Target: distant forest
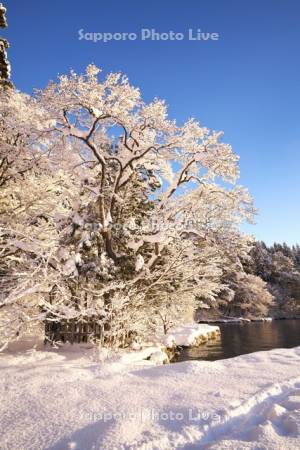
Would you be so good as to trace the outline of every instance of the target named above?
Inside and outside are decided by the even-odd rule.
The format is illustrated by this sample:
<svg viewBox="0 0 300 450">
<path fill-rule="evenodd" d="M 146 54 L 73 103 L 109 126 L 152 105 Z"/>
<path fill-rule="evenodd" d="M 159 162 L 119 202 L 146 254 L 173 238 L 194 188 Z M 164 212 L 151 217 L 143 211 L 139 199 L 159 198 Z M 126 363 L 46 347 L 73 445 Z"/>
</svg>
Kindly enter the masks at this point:
<svg viewBox="0 0 300 450">
<path fill-rule="evenodd" d="M 275 243 L 269 247 L 263 242 L 256 242 L 248 255 L 237 258 L 236 262 L 230 266 L 229 270 L 224 272 L 223 281 L 227 287 L 221 291 L 216 304 L 212 303 L 210 310 L 200 312 L 200 316 L 238 316 L 252 318 L 270 316 L 276 318 L 291 318 L 300 316 L 300 245 L 289 246 L 285 243 L 281 244 Z"/>
</svg>

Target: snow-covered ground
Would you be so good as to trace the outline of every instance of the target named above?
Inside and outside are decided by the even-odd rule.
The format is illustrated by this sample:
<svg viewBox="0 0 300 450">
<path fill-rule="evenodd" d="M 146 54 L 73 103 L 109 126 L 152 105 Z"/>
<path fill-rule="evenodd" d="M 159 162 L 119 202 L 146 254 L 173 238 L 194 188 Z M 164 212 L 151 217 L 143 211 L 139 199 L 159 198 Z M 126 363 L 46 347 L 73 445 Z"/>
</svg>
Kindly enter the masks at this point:
<svg viewBox="0 0 300 450">
<path fill-rule="evenodd" d="M 109 358 L 107 362 L 102 362 L 103 355 L 85 347 L 78 351 L 78 346 L 56 351 L 24 350 L 0 355 L 1 382 L 0 387 L 1 401 L 0 410 L 0 448 L 10 450 L 51 450 L 74 449 L 88 450 L 139 449 L 225 449 L 294 450 L 300 448 L 300 348 L 260 352 L 216 362 L 194 361 L 155 367 L 150 365 L 151 361 L 141 362 L 132 358 Z"/>
</svg>

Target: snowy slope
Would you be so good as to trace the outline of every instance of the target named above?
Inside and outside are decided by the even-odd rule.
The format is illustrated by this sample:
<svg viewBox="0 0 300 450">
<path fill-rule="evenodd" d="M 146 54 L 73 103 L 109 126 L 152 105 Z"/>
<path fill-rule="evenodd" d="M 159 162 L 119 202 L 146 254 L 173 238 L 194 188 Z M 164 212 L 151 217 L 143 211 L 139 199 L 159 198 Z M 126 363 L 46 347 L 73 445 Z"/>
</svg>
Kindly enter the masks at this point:
<svg viewBox="0 0 300 450">
<path fill-rule="evenodd" d="M 101 363 L 94 351 L 84 349 L 81 353 L 60 351 L 24 351 L 18 354 L 1 354 L 0 359 L 1 378 L 0 389 L 1 402 L 0 409 L 0 448 L 12 450 L 107 449 L 199 449 L 203 448 L 224 449 L 300 449 L 300 347 L 293 349 L 278 349 L 267 352 L 261 352 L 216 362 L 193 361 L 157 367 L 139 367 L 118 362 Z"/>
</svg>

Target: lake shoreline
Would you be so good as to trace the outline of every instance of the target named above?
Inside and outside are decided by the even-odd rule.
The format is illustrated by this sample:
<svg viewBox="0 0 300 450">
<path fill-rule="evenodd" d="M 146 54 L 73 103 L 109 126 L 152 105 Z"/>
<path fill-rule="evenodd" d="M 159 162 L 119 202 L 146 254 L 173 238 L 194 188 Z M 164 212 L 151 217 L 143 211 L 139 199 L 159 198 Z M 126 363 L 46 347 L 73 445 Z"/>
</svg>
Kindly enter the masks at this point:
<svg viewBox="0 0 300 450">
<path fill-rule="evenodd" d="M 227 317 L 213 318 L 209 319 L 209 318 L 201 320 L 197 319 L 197 323 L 201 324 L 204 323 L 213 323 L 211 324 L 218 323 L 241 323 L 262 322 L 269 322 L 273 321 L 290 320 L 300 320 L 300 316 L 293 316 L 291 317 L 261 317 L 257 318 L 231 317 Z"/>
<path fill-rule="evenodd" d="M 182 348 L 178 356 L 170 362 L 179 362 L 193 360 L 200 360 L 213 361 L 234 358 L 244 354 L 248 354 L 260 351 L 271 350 L 281 348 L 291 348 L 300 345 L 300 323 L 299 319 L 284 320 L 260 321 L 241 321 L 215 322 L 219 327 L 221 332 L 219 339 L 209 342 L 198 347 Z"/>
</svg>

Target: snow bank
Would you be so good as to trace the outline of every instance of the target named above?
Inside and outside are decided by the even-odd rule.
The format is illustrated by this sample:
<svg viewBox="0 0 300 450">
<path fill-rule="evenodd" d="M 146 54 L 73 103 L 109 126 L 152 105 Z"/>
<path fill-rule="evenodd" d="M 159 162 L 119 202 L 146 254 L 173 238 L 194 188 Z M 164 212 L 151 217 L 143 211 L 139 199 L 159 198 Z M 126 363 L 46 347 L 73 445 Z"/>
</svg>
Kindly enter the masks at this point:
<svg viewBox="0 0 300 450">
<path fill-rule="evenodd" d="M 123 371 L 114 372 L 107 369 L 115 364 L 96 362 L 89 348 L 81 352 L 47 351 L 27 351 L 16 354 L 8 352 L 0 356 L 1 381 L 0 386 L 0 449 L 65 450 L 70 448 L 78 450 L 155 450 L 164 450 L 184 448 L 237 449 L 268 449 L 276 450 L 300 448 L 300 380 L 299 375 L 300 351 L 299 347 L 295 349 L 278 349 L 266 352 L 259 352 L 221 361 L 193 361 L 155 367 L 142 367 L 123 361 Z"/>
<path fill-rule="evenodd" d="M 241 317 L 225 317 L 221 318 L 209 318 L 205 319 L 205 322 L 220 323 L 239 323 L 244 322 L 248 323 L 255 322 L 270 322 L 274 320 L 272 317 L 264 317 L 250 318 L 252 319 Z"/>
<path fill-rule="evenodd" d="M 269 317 L 260 317 L 262 318 L 258 318 L 252 319 L 252 321 L 257 322 L 272 322 L 273 320 L 273 318 Z"/>
<path fill-rule="evenodd" d="M 218 326 L 214 326 L 206 324 L 201 324 L 193 323 L 191 324 L 185 325 L 178 327 L 173 330 L 169 332 L 165 339 L 165 343 L 167 347 L 178 346 L 189 346 L 198 345 L 212 338 L 216 338 L 220 334 L 220 330 Z"/>
<path fill-rule="evenodd" d="M 205 322 L 211 323 L 209 322 L 216 323 L 238 323 L 245 322 L 250 323 L 251 321 L 250 319 L 241 317 L 225 317 L 221 318 L 209 318 L 205 319 Z"/>
</svg>

